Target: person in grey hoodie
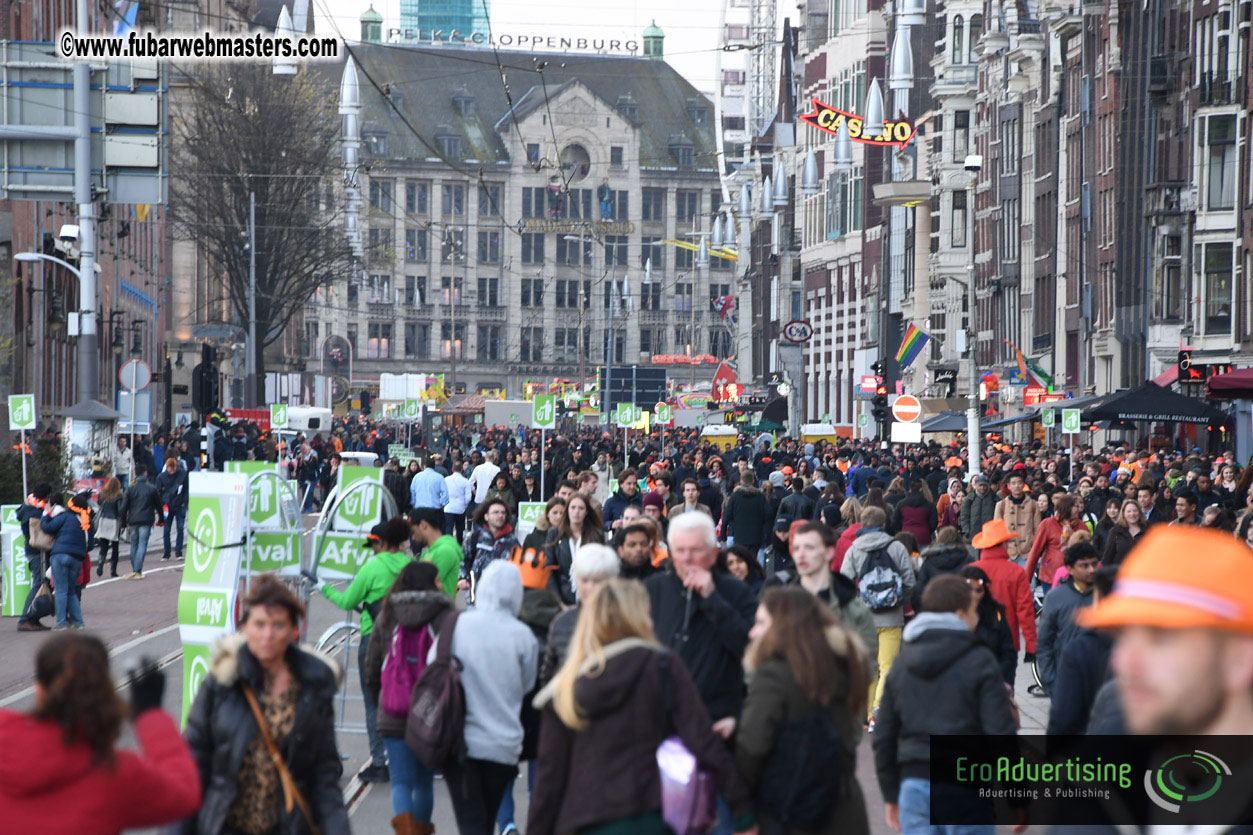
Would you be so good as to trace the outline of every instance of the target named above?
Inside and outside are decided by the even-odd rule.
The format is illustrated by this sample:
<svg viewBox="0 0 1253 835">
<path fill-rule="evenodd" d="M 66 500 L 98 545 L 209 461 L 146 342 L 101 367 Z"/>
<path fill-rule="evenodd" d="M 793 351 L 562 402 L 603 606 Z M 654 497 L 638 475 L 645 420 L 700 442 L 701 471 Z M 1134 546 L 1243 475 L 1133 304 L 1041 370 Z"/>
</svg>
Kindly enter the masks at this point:
<svg viewBox="0 0 1253 835">
<path fill-rule="evenodd" d="M 905 606 L 910 599 L 915 582 L 915 576 L 909 552 L 904 545 L 885 532 L 886 514 L 882 507 L 868 506 L 861 511 L 860 521 L 861 527 L 845 555 L 840 573 L 861 585 L 862 576 L 869 570 L 870 555 L 884 548 L 903 585 L 897 605 L 879 610 L 871 609 L 878 638 L 878 674 L 871 683 L 872 692 L 868 707 L 871 722 L 882 697 L 886 677 L 900 648 Z"/>
<path fill-rule="evenodd" d="M 492 560 L 478 581 L 474 606 L 459 617 L 454 627 L 451 650 L 462 664 L 461 681 L 465 692 L 466 712 L 464 738 L 467 757 L 444 771 L 459 831 L 463 835 L 491 835 L 505 789 L 516 774 L 524 733 L 520 717 L 523 699 L 536 683 L 539 645 L 531 629 L 518 619 L 524 593 L 519 569 L 508 560 Z"/>
<path fill-rule="evenodd" d="M 1052 691 L 1057 675 L 1057 670 L 1064 648 L 1082 631 L 1074 619 L 1075 611 L 1081 607 L 1091 605 L 1093 601 L 1093 581 L 1099 562 L 1099 556 L 1090 542 L 1079 542 L 1066 549 L 1063 558 L 1070 575 L 1054 586 L 1045 597 L 1043 610 L 1038 626 L 1036 665 L 1042 686 L 1048 691 Z"/>
</svg>

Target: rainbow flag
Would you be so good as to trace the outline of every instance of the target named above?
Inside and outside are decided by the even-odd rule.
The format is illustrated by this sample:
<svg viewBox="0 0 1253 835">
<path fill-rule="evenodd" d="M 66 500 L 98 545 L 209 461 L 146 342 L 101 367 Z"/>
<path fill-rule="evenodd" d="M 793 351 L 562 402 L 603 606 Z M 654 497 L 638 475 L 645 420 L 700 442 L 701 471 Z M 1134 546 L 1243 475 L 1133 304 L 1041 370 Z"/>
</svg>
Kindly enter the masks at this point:
<svg viewBox="0 0 1253 835">
<path fill-rule="evenodd" d="M 911 322 L 907 328 L 900 346 L 895 356 L 896 362 L 903 368 L 908 367 L 917 357 L 930 339 L 929 335 L 924 333 Z"/>
</svg>

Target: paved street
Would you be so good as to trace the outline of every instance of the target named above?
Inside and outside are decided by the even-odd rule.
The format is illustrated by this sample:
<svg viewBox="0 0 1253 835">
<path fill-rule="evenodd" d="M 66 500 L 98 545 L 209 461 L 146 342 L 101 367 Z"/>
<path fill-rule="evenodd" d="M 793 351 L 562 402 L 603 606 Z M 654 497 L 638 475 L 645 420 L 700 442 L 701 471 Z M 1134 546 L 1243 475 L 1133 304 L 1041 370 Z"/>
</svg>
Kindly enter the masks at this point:
<svg viewBox="0 0 1253 835">
<path fill-rule="evenodd" d="M 182 561 L 161 562 L 158 547 L 142 582 L 94 578 L 84 593 L 83 606 L 88 628 L 103 638 L 113 654 L 114 674 L 121 683 L 126 672 L 146 655 L 166 664 L 167 682 L 164 707 L 176 716 L 181 703 L 182 659 L 174 609 L 182 570 Z M 346 731 L 339 734 L 340 751 L 344 759 L 343 789 L 352 803 L 353 829 L 359 833 L 386 833 L 390 831 L 391 805 L 387 784 L 362 787 L 353 777 L 366 762 L 368 754 L 364 734 Z M 47 633 L 18 633 L 12 630 L 15 619 L 5 619 L 3 626 L 9 629 L 0 664 L 0 706 L 25 711 L 33 705 L 31 682 L 34 654 Z M 883 820 L 882 806 L 873 771 L 873 757 L 868 737 L 858 747 L 857 776 L 866 798 L 873 834 L 888 835 L 891 831 Z M 1017 693 L 1024 733 L 1042 733 L 1047 721 L 1048 701 L 1027 695 L 1026 686 L 1031 680 L 1028 666 L 1019 669 Z M 318 595 L 311 602 L 308 635 L 312 643 L 329 627 L 343 620 L 343 612 Z M 442 781 L 437 781 L 435 817 L 436 831 L 455 832 L 451 805 Z M 524 779 L 515 784 L 516 818 L 523 830 L 528 802 Z M 361 723 L 359 703 L 349 700 L 344 714 L 347 724 Z M 348 679 L 350 697 L 359 693 L 355 664 Z"/>
</svg>

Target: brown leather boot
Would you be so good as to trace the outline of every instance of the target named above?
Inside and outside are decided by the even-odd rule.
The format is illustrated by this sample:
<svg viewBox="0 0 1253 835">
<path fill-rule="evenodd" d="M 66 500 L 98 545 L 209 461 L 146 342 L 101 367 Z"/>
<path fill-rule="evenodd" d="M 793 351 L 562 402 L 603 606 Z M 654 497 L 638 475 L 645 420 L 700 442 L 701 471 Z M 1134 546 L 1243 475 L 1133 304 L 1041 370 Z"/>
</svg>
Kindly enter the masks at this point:
<svg viewBox="0 0 1253 835">
<path fill-rule="evenodd" d="M 395 835 L 432 835 L 434 828 L 432 824 L 419 822 L 410 812 L 395 816 L 391 821 Z"/>
</svg>

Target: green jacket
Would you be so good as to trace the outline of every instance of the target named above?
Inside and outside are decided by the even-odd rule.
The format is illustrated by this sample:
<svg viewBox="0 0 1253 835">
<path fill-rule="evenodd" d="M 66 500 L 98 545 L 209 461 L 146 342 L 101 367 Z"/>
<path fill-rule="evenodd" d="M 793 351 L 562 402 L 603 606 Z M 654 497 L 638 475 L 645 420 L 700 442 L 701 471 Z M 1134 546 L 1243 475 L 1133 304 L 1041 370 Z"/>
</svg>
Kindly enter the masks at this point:
<svg viewBox="0 0 1253 835">
<path fill-rule="evenodd" d="M 347 588 L 341 592 L 329 583 L 325 583 L 321 589 L 324 596 L 341 609 L 352 610 L 363 603 L 370 604 L 384 597 L 391 587 L 402 568 L 414 558 L 407 554 L 392 552 L 381 552 L 367 561 Z M 371 633 L 374 621 L 367 610 L 361 612 L 361 633 L 363 637 Z"/>
<path fill-rule="evenodd" d="M 421 559 L 435 565 L 438 570 L 440 583 L 445 593 L 451 597 L 455 597 L 456 593 L 460 567 L 463 556 L 462 548 L 451 535 L 442 535 L 422 553 Z"/>
</svg>

